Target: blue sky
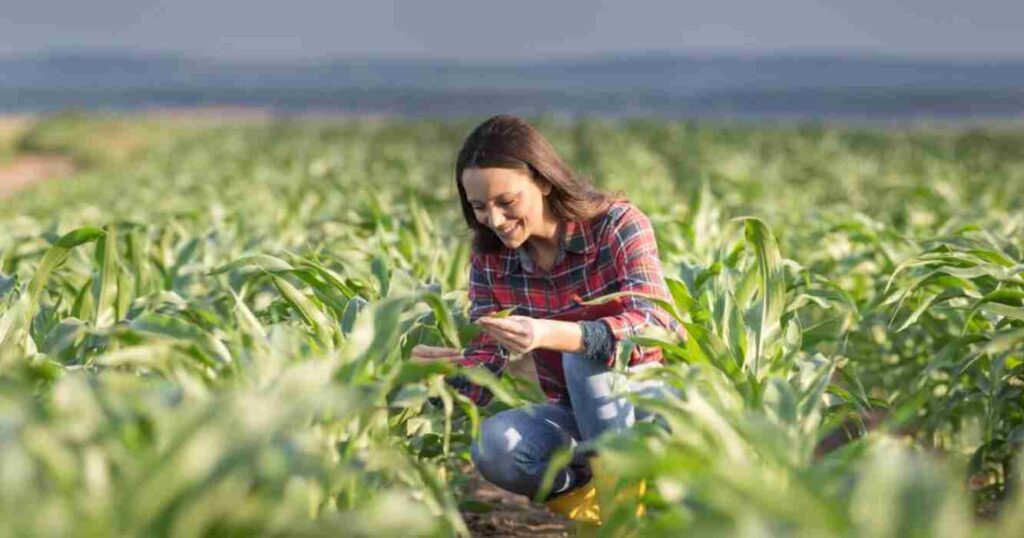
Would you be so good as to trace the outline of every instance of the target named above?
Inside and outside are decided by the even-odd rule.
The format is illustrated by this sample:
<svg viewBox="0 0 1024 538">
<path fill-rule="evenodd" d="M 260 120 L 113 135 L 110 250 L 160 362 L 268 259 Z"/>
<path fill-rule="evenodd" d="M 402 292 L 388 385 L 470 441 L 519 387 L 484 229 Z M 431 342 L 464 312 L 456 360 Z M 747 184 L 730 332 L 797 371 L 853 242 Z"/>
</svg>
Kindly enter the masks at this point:
<svg viewBox="0 0 1024 538">
<path fill-rule="evenodd" d="M 475 60 L 565 57 L 616 51 L 815 52 L 854 52 L 930 57 L 943 56 L 1024 58 L 1024 2 L 1017 0 L 803 0 L 747 1 L 725 0 L 692 2 L 519 0 L 510 2 L 456 0 L 355 2 L 316 0 L 271 1 L 247 0 L 148 0 L 28 1 L 6 0 L 0 19 L 0 55 L 51 50 L 114 49 L 179 52 L 229 59 L 304 59 L 334 56 L 384 56 L 462 58 Z"/>
</svg>

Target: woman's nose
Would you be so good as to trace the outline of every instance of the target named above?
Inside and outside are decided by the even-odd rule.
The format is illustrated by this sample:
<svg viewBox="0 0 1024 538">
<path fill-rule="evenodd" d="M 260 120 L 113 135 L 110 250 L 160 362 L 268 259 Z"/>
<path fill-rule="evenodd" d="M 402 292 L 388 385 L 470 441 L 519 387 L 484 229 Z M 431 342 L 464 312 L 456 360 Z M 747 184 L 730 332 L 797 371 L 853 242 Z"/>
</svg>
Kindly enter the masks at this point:
<svg viewBox="0 0 1024 538">
<path fill-rule="evenodd" d="M 493 228 L 499 228 L 505 219 L 503 215 L 495 208 L 487 212 L 487 225 Z"/>
</svg>

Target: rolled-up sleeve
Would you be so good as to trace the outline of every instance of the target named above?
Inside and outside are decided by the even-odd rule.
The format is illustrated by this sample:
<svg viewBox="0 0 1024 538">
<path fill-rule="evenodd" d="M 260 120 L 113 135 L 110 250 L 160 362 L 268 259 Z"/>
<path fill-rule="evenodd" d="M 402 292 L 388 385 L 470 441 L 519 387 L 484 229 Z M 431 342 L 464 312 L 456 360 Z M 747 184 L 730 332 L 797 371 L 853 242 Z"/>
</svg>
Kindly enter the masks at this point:
<svg viewBox="0 0 1024 538">
<path fill-rule="evenodd" d="M 495 300 L 490 279 L 484 265 L 482 257 L 474 252 L 470 261 L 470 281 L 468 294 L 470 302 L 469 319 L 474 322 L 481 317 L 498 312 L 501 308 Z M 490 335 L 481 332 L 465 347 L 460 364 L 465 367 L 484 367 L 494 374 L 500 376 L 507 367 L 509 356 L 508 351 L 497 343 Z M 478 405 L 486 405 L 491 399 L 490 391 L 471 383 L 461 376 L 454 376 L 448 381 Z"/>
<path fill-rule="evenodd" d="M 649 220 L 638 208 L 630 207 L 614 222 L 610 223 L 611 228 L 607 236 L 616 269 L 620 291 L 641 293 L 669 300 L 671 296 L 665 283 L 661 266 L 654 232 Z M 623 298 L 623 313 L 598 319 L 608 324 L 615 342 L 615 352 L 608 359 L 609 366 L 613 365 L 622 341 L 641 332 L 649 325 L 653 324 L 682 335 L 682 329 L 677 320 L 652 302 L 641 297 L 629 296 Z M 640 346 L 635 346 L 630 355 L 629 365 L 637 364 L 644 353 Z"/>
</svg>

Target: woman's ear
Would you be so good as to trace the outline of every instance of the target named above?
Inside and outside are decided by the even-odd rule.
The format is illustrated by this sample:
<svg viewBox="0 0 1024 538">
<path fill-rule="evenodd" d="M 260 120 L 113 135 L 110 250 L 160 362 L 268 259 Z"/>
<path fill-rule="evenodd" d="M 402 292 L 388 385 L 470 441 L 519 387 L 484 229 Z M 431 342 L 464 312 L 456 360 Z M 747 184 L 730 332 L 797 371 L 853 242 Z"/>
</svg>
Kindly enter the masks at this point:
<svg viewBox="0 0 1024 538">
<path fill-rule="evenodd" d="M 546 182 L 542 182 L 541 186 L 541 190 L 543 195 L 546 196 L 550 194 L 554 186 L 550 183 L 545 181 Z"/>
</svg>

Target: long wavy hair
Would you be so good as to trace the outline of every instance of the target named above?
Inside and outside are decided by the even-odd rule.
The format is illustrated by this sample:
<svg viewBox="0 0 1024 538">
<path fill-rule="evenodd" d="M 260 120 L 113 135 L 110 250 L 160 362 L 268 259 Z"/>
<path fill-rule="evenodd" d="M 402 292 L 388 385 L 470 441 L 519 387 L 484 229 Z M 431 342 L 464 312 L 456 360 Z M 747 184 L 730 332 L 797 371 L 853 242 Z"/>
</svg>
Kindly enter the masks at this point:
<svg viewBox="0 0 1024 538">
<path fill-rule="evenodd" d="M 498 168 L 520 170 L 527 173 L 540 186 L 550 184 L 553 188 L 545 198 L 553 214 L 563 221 L 586 221 L 605 212 L 613 202 L 628 200 L 621 192 L 608 193 L 595 188 L 589 178 L 576 173 L 562 160 L 548 140 L 538 131 L 522 119 L 508 115 L 496 115 L 477 126 L 466 139 L 458 155 L 455 170 L 455 177 L 465 222 L 474 231 L 473 246 L 480 253 L 493 253 L 503 248 L 503 244 L 496 234 L 477 220 L 461 181 L 463 171 L 468 168 Z"/>
</svg>

